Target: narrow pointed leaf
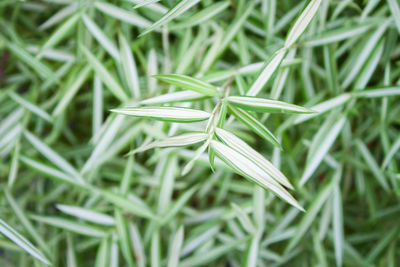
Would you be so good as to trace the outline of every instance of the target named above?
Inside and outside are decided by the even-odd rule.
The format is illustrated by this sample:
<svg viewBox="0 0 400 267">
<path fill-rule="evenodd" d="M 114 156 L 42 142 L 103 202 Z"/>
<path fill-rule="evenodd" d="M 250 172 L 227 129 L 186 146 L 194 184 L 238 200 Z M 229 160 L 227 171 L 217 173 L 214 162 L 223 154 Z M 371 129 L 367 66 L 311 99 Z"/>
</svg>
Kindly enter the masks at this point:
<svg viewBox="0 0 400 267">
<path fill-rule="evenodd" d="M 210 117 L 209 113 L 204 111 L 184 108 L 172 107 L 151 107 L 133 108 L 125 107 L 127 108 L 115 109 L 110 111 L 120 114 L 131 116 L 147 118 L 159 120 L 163 121 L 178 122 L 183 122 L 187 123 L 206 120 Z"/>
<path fill-rule="evenodd" d="M 117 98 L 123 102 L 129 99 L 125 92 L 119 84 L 103 65 L 86 47 L 82 46 L 81 47 L 81 48 L 87 59 L 92 68 L 94 69 L 100 78 L 107 86 L 111 93 L 115 95 Z"/>
<path fill-rule="evenodd" d="M 389 186 L 386 178 L 382 171 L 379 167 L 376 161 L 372 155 L 371 153 L 363 142 L 359 140 L 357 140 L 357 147 L 364 159 L 373 174 L 379 183 L 380 183 L 384 190 L 389 191 Z"/>
<path fill-rule="evenodd" d="M 307 159 L 305 170 L 303 174 L 299 183 L 300 186 L 304 185 L 309 179 L 315 171 L 333 144 L 340 132 L 346 122 L 346 118 L 342 117 L 336 121 L 333 115 L 330 120 L 329 117 L 322 126 L 313 139 Z"/>
<path fill-rule="evenodd" d="M 51 118 L 49 114 L 41 108 L 16 94 L 13 92 L 8 92 L 9 96 L 15 101 L 25 108 L 29 110 L 33 113 L 45 120 L 51 123 Z"/>
<path fill-rule="evenodd" d="M 30 216 L 35 220 L 49 225 L 69 231 L 88 236 L 96 237 L 101 238 L 106 236 L 106 231 L 105 233 L 104 229 L 98 228 L 87 224 L 79 223 L 75 221 L 70 220 L 59 217 L 49 217 L 34 215 Z"/>
<path fill-rule="evenodd" d="M 335 185 L 341 177 L 343 169 L 339 168 L 332 177 L 330 182 L 325 185 L 319 192 L 317 196 L 315 197 L 308 210 L 306 214 L 302 218 L 300 222 L 297 227 L 295 235 L 290 240 L 288 245 L 285 250 L 285 255 L 289 252 L 299 243 L 301 239 L 306 233 L 309 228 L 314 221 L 318 213 L 331 194 Z"/>
<path fill-rule="evenodd" d="M 229 96 L 227 99 L 230 104 L 234 105 L 247 110 L 251 110 L 260 112 L 277 113 L 293 113 L 297 114 L 310 113 L 315 113 L 312 110 L 299 106 L 280 101 L 260 98 L 253 97 L 237 96 Z"/>
<path fill-rule="evenodd" d="M 252 130 L 254 132 L 258 135 L 279 148 L 279 149 L 283 149 L 277 138 L 258 120 L 252 115 L 246 111 L 242 109 L 234 107 L 235 106 L 228 105 L 228 109 L 230 113 Z"/>
<path fill-rule="evenodd" d="M 197 4 L 200 0 L 181 0 L 174 6 L 165 14 L 157 21 L 153 24 L 144 32 L 140 35 L 144 35 L 162 26 L 167 24 L 167 23 L 180 15 L 193 6 Z"/>
<path fill-rule="evenodd" d="M 57 209 L 58 209 L 64 213 L 87 221 L 102 225 L 114 225 L 115 223 L 113 217 L 97 212 L 90 210 L 91 209 L 82 208 L 78 206 L 74 206 L 58 204 L 59 205 L 56 205 Z"/>
<path fill-rule="evenodd" d="M 126 80 L 129 87 L 133 96 L 136 98 L 140 97 L 140 92 L 139 79 L 137 71 L 136 64 L 135 60 L 132 54 L 132 52 L 127 40 L 126 39 L 121 33 L 119 37 L 121 49 L 120 56 L 122 65 L 125 75 Z"/>
<path fill-rule="evenodd" d="M 0 220 L 0 233 L 8 238 L 28 253 L 42 262 L 47 265 L 50 265 L 50 261 L 46 258 L 42 252 L 40 251 L 28 241 L 25 237 L 20 234 L 5 222 L 1 219 Z"/>
<path fill-rule="evenodd" d="M 153 77 L 165 82 L 187 90 L 191 90 L 207 96 L 214 96 L 218 94 L 218 89 L 214 86 L 198 79 L 197 79 L 187 76 L 179 74 L 160 74 L 158 75 L 154 75 Z"/>
<path fill-rule="evenodd" d="M 231 203 L 231 206 L 235 212 L 238 219 L 242 225 L 245 230 L 250 234 L 255 234 L 256 232 L 256 228 L 254 225 L 254 224 L 247 214 L 241 207 L 234 203 Z"/>
<path fill-rule="evenodd" d="M 286 39 L 285 43 L 285 47 L 288 48 L 292 46 L 303 33 L 315 15 L 322 0 L 311 0 L 296 20 L 293 26 L 290 30 Z"/>
<path fill-rule="evenodd" d="M 143 17 L 132 11 L 128 11 L 124 9 L 117 7 L 114 5 L 104 2 L 97 1 L 94 5 L 97 9 L 106 14 L 117 19 L 127 23 L 141 28 L 145 28 L 150 26 L 151 22 Z"/>
<path fill-rule="evenodd" d="M 206 142 L 196 150 L 194 157 L 186 164 L 182 171 L 182 176 L 186 175 L 193 167 L 196 160 L 204 153 L 207 148 L 209 144 L 209 140 L 211 139 L 208 139 L 207 142 Z"/>
<path fill-rule="evenodd" d="M 387 0 L 391 12 L 398 32 L 400 35 L 400 6 L 398 1 L 394 0 Z"/>
<path fill-rule="evenodd" d="M 189 134 L 185 134 L 177 136 L 170 137 L 160 141 L 156 141 L 138 148 L 129 153 L 130 154 L 142 152 L 147 150 L 150 149 L 158 147 L 168 147 L 185 146 L 195 144 L 203 141 L 207 139 L 208 135 L 209 134 L 203 133 L 187 133 Z"/>
<path fill-rule="evenodd" d="M 15 44 L 10 42 L 5 43 L 8 48 L 16 57 L 34 70 L 42 79 L 46 79 L 50 80 L 54 82 L 59 82 L 59 81 L 55 74 L 50 68 L 41 62 L 41 61 L 34 57 L 28 52 L 23 48 Z"/>
<path fill-rule="evenodd" d="M 223 129 L 217 128 L 216 131 L 217 136 L 227 145 L 232 148 L 239 152 L 245 156 L 250 159 L 266 172 L 273 178 L 278 182 L 288 188 L 293 189 L 293 187 L 289 181 L 279 169 L 275 167 L 272 163 L 265 158 L 259 153 L 239 138 L 233 134 Z"/>
<path fill-rule="evenodd" d="M 146 99 L 140 102 L 140 104 L 145 105 L 149 105 L 162 104 L 169 103 L 190 101 L 197 100 L 201 99 L 205 97 L 204 95 L 193 91 L 189 91 L 185 90 L 186 91 L 181 91 L 169 93 L 161 95 Z"/>
<path fill-rule="evenodd" d="M 55 30 L 54 32 L 49 38 L 43 45 L 41 49 L 42 51 L 53 47 L 59 43 L 62 40 L 67 37 L 67 36 L 72 29 L 77 23 L 80 18 L 81 14 L 80 13 L 76 13 L 76 14 L 72 16 Z"/>
<path fill-rule="evenodd" d="M 48 146 L 35 136 L 27 131 L 25 131 L 24 134 L 27 140 L 44 156 L 51 162 L 65 172 L 71 175 L 80 183 L 84 183 L 83 179 L 74 167 L 68 162 Z"/>
<path fill-rule="evenodd" d="M 278 68 L 283 59 L 287 52 L 283 49 L 281 49 L 274 53 L 274 54 L 264 67 L 260 73 L 255 81 L 254 81 L 249 90 L 246 94 L 248 96 L 255 96 L 259 94 L 259 93 L 267 83 Z"/>
<path fill-rule="evenodd" d="M 173 238 L 172 243 L 170 247 L 170 249 L 168 261 L 168 267 L 178 267 L 179 262 L 179 258 L 182 245 L 184 237 L 184 228 L 182 225 L 175 234 Z"/>
<path fill-rule="evenodd" d="M 217 155 L 229 166 L 236 172 L 244 177 L 257 184 L 264 188 L 272 191 L 278 196 L 300 210 L 305 211 L 298 203 L 286 190 L 264 171 L 250 159 L 233 149 L 219 142 L 215 141 L 211 141 L 211 145 L 215 150 Z"/>
<path fill-rule="evenodd" d="M 98 42 L 115 60 L 119 62 L 120 58 L 118 50 L 113 42 L 106 35 L 100 28 L 91 18 L 84 14 L 82 17 L 83 21 L 85 25 L 88 30 Z"/>
<path fill-rule="evenodd" d="M 202 10 L 197 12 L 192 16 L 191 16 L 183 21 L 173 25 L 171 27 L 172 30 L 190 27 L 201 24 L 201 23 L 206 22 L 226 9 L 230 4 L 228 1 L 222 1 L 214 4 L 210 5 Z"/>
</svg>

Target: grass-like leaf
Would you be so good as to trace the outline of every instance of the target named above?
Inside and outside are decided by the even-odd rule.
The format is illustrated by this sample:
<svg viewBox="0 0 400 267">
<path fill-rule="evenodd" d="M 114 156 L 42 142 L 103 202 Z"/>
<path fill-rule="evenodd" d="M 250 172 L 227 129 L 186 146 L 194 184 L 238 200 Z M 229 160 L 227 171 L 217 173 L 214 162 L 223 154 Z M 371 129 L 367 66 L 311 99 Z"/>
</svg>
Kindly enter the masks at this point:
<svg viewBox="0 0 400 267">
<path fill-rule="evenodd" d="M 287 48 L 292 46 L 303 33 L 315 15 L 318 10 L 319 5 L 321 4 L 322 0 L 310 0 L 307 5 L 300 15 L 296 20 L 294 24 L 290 30 L 286 38 L 285 43 L 285 47 Z"/>
<path fill-rule="evenodd" d="M 120 114 L 131 116 L 147 118 L 159 120 L 163 121 L 178 122 L 188 123 L 193 122 L 206 120 L 210 117 L 209 113 L 204 111 L 184 108 L 172 107 L 151 107 L 133 108 L 125 107 L 127 108 L 114 109 L 110 111 Z"/>
<path fill-rule="evenodd" d="M 138 148 L 129 153 L 137 153 L 145 151 L 149 149 L 150 149 L 158 147 L 168 147 L 185 146 L 195 144 L 206 140 L 208 136 L 208 134 L 204 133 L 187 133 L 189 134 L 185 134 L 177 136 L 170 137 L 166 139 L 160 141 L 156 141 Z"/>
<path fill-rule="evenodd" d="M 100 28 L 91 18 L 84 14 L 82 16 L 83 21 L 85 25 L 88 30 L 99 43 L 115 60 L 119 62 L 120 58 L 118 50 L 115 45 L 106 35 Z"/>
<path fill-rule="evenodd" d="M 291 239 L 285 251 L 287 254 L 291 250 L 297 245 L 301 238 L 306 232 L 313 222 L 319 211 L 321 210 L 322 206 L 327 200 L 332 193 L 334 187 L 338 182 L 342 174 L 342 168 L 338 168 L 329 183 L 328 183 L 320 190 L 318 194 L 312 202 L 310 207 L 305 215 L 297 227 L 295 235 Z"/>
<path fill-rule="evenodd" d="M 110 216 L 88 209 L 82 208 L 78 206 L 74 206 L 59 204 L 56 205 L 57 209 L 58 209 L 64 213 L 69 215 L 76 216 L 77 218 L 91 222 L 102 225 L 114 225 L 115 223 L 114 219 Z"/>
<path fill-rule="evenodd" d="M 228 105 L 228 109 L 230 113 L 247 126 L 254 132 L 261 137 L 265 139 L 265 140 L 282 149 L 282 147 L 277 138 L 258 120 L 252 115 L 243 109 L 234 107 L 235 106 Z"/>
<path fill-rule="evenodd" d="M 110 16 L 127 23 L 130 24 L 143 28 L 149 27 L 151 24 L 151 22 L 143 17 L 134 12 L 123 9 L 111 4 L 104 2 L 95 2 L 94 6 L 102 12 Z"/>
<path fill-rule="evenodd" d="M 79 12 L 72 16 L 55 30 L 54 32 L 49 38 L 43 45 L 41 49 L 41 51 L 51 48 L 58 44 L 61 41 L 68 36 L 69 33 L 77 23 L 79 20 L 81 15 Z"/>
<path fill-rule="evenodd" d="M 273 178 L 278 182 L 288 188 L 293 189 L 293 187 L 289 181 L 271 162 L 266 159 L 259 153 L 239 138 L 234 135 L 228 131 L 218 128 L 217 127 L 216 132 L 217 136 L 227 145 L 232 148 L 239 152 L 245 156 L 250 159 L 266 172 Z"/>
<path fill-rule="evenodd" d="M 227 99 L 230 104 L 234 105 L 247 110 L 255 111 L 259 112 L 278 113 L 294 113 L 298 114 L 309 113 L 314 113 L 314 111 L 300 106 L 295 105 L 280 101 L 260 98 L 253 97 L 237 96 L 229 96 Z"/>
<path fill-rule="evenodd" d="M 193 91 L 188 91 L 184 90 L 186 91 L 181 91 L 169 93 L 161 95 L 146 99 L 140 102 L 140 104 L 144 105 L 148 105 L 163 104 L 177 102 L 183 102 L 201 99 L 205 97 L 204 95 Z"/>
<path fill-rule="evenodd" d="M 211 145 L 216 152 L 217 155 L 229 166 L 236 172 L 244 177 L 266 189 L 270 190 L 278 196 L 300 210 L 305 211 L 292 196 L 281 186 L 256 164 L 250 159 L 246 157 L 242 154 L 231 148 L 217 141 L 211 141 Z"/>
<path fill-rule="evenodd" d="M 88 62 L 91 66 L 96 72 L 99 76 L 102 81 L 106 84 L 112 94 L 114 94 L 117 98 L 123 102 L 128 100 L 128 96 L 120 85 L 97 58 L 85 47 L 81 48 L 87 58 Z"/>
<path fill-rule="evenodd" d="M 172 240 L 169 252 L 168 267 L 178 267 L 180 252 L 183 241 L 184 235 L 184 229 L 182 225 L 178 230 L 174 236 L 173 240 Z"/>
<path fill-rule="evenodd" d="M 316 169 L 322 161 L 326 154 L 333 144 L 343 127 L 346 121 L 346 117 L 342 117 L 338 119 L 335 118 L 335 113 L 332 114 L 325 122 L 321 127 L 313 139 L 307 158 L 306 166 L 303 174 L 300 181 L 299 185 L 304 185 L 312 175 Z"/>
<path fill-rule="evenodd" d="M 251 96 L 255 96 L 259 94 L 259 93 L 262 89 L 267 83 L 278 68 L 283 59 L 287 52 L 283 49 L 281 49 L 276 52 L 273 55 L 263 68 L 256 80 L 255 80 L 246 94 L 246 95 Z"/>
<path fill-rule="evenodd" d="M 229 2 L 227 1 L 221 1 L 210 5 L 198 12 L 181 22 L 172 25 L 171 28 L 172 30 L 178 29 L 192 27 L 208 21 L 208 20 L 222 12 L 229 7 Z"/>
<path fill-rule="evenodd" d="M 80 183 L 84 183 L 84 180 L 74 167 L 62 157 L 53 150 L 39 139 L 35 136 L 27 131 L 26 132 L 25 130 L 24 135 L 31 144 L 42 154 L 51 162 L 61 169 L 66 173 L 67 173 L 71 175 Z"/>
<path fill-rule="evenodd" d="M 105 233 L 104 229 L 99 228 L 86 224 L 81 223 L 77 223 L 76 221 L 66 219 L 59 217 L 49 217 L 34 215 L 31 216 L 32 219 L 52 226 L 76 233 L 93 237 L 101 238 L 106 236 L 106 231 Z"/>
<path fill-rule="evenodd" d="M 48 79 L 54 82 L 58 82 L 59 81 L 56 76 L 50 68 L 41 62 L 36 58 L 34 57 L 28 52 L 23 48 L 14 43 L 9 42 L 5 42 L 6 45 L 11 52 L 23 62 L 36 71 L 41 78 L 44 79 Z"/>
<path fill-rule="evenodd" d="M 193 6 L 197 4 L 200 0 L 181 0 L 176 3 L 170 10 L 157 21 L 148 28 L 140 35 L 144 35 L 162 26 L 167 24 L 167 23 L 180 15 L 186 11 Z"/>
<path fill-rule="evenodd" d="M 8 238 L 32 256 L 36 258 L 42 262 L 47 265 L 51 264 L 49 260 L 45 257 L 41 251 L 40 251 L 35 247 L 24 237 L 15 230 L 5 222 L 1 219 L 0 220 L 0 233 L 1 233 Z"/>
<path fill-rule="evenodd" d="M 214 96 L 218 94 L 218 89 L 214 86 L 210 84 L 194 78 L 188 76 L 177 74 L 161 74 L 152 76 L 167 83 L 172 84 L 178 87 L 185 89 L 194 91 L 207 96 Z"/>
</svg>

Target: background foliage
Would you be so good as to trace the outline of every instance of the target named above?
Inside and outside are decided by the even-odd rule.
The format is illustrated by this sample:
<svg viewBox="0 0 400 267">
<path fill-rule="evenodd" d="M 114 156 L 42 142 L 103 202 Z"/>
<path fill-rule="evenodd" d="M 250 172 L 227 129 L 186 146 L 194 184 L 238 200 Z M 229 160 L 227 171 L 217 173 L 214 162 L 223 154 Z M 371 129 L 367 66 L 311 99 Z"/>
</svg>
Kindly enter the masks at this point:
<svg viewBox="0 0 400 267">
<path fill-rule="evenodd" d="M 399 171 L 400 77 L 399 58 L 400 8 L 397 0 L 347 1 L 247 1 L 243 0 L 221 1 L 201 0 L 163 1 L 1 0 L 0 8 L 0 266 L 48 265 L 57 266 L 323 266 L 396 266 L 400 263 L 399 238 Z M 200 154 L 191 171 L 182 176 L 183 167 L 196 155 L 197 145 L 183 148 L 158 148 L 126 156 L 128 152 L 151 142 L 181 133 L 202 131 L 206 122 L 181 124 L 117 115 L 109 110 L 148 103 L 159 105 L 172 102 L 176 106 L 212 112 L 216 101 L 182 90 L 152 75 L 170 73 L 183 74 L 220 87 L 230 83 L 230 91 L 243 96 L 249 91 L 262 98 L 285 101 L 317 111 L 310 114 L 254 114 L 276 137 L 282 148 L 269 143 L 229 115 L 224 127 L 245 141 L 282 171 L 295 188 L 291 192 L 306 211 L 301 211 L 233 172 L 218 158 L 212 171 L 206 153 Z M 179 102 L 191 98 L 201 101 Z M 206 88 L 212 96 L 214 89 Z"/>
</svg>

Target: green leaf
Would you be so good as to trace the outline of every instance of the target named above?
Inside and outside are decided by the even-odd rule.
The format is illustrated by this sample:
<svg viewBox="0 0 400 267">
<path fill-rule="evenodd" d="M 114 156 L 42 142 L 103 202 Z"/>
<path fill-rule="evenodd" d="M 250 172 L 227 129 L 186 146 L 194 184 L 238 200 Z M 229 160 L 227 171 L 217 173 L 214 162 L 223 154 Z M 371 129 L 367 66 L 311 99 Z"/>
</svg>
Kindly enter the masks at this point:
<svg viewBox="0 0 400 267">
<path fill-rule="evenodd" d="M 147 150 L 150 149 L 158 147 L 168 147 L 185 146 L 195 144 L 204 141 L 208 138 L 208 134 L 204 133 L 190 133 L 186 134 L 170 137 L 160 141 L 156 141 L 151 143 L 147 145 L 142 146 L 136 149 L 129 153 L 130 154 L 142 152 Z"/>
<path fill-rule="evenodd" d="M 58 182 L 62 182 L 80 187 L 84 187 L 82 186 L 84 185 L 79 182 L 72 176 L 56 169 L 41 162 L 37 161 L 25 156 L 21 156 L 20 159 L 24 164 L 38 172 L 48 177 L 53 179 Z"/>
<path fill-rule="evenodd" d="M 387 0 L 393 18 L 399 34 L 400 34 L 400 7 L 398 1 L 394 0 Z"/>
<path fill-rule="evenodd" d="M 120 61 L 120 58 L 118 49 L 117 49 L 115 44 L 111 41 L 95 22 L 89 17 L 84 14 L 82 16 L 83 21 L 85 25 L 88 30 L 104 49 L 118 62 Z"/>
<path fill-rule="evenodd" d="M 152 76 L 167 83 L 172 84 L 176 86 L 184 89 L 191 90 L 204 95 L 209 96 L 214 96 L 219 94 L 218 89 L 214 86 L 198 79 L 197 79 L 187 76 L 179 74 L 161 74 L 157 75 Z"/>
<path fill-rule="evenodd" d="M 356 97 L 367 98 L 377 98 L 382 97 L 399 96 L 400 94 L 400 88 L 399 86 L 396 86 L 392 87 L 386 87 L 376 88 L 368 90 L 368 89 L 361 91 L 352 92 L 352 95 Z"/>
<path fill-rule="evenodd" d="M 130 237 L 132 244 L 136 262 L 139 267 L 145 267 L 146 265 L 146 255 L 144 251 L 144 246 L 139 232 L 138 229 L 135 224 L 130 223 L 129 226 Z"/>
<path fill-rule="evenodd" d="M 170 205 L 170 207 L 166 213 L 162 218 L 161 221 L 161 225 L 164 225 L 168 223 L 184 206 L 189 200 L 196 191 L 198 187 L 196 186 L 192 186 L 191 188 L 187 190 L 177 199 L 173 205 Z"/>
<path fill-rule="evenodd" d="M 142 36 L 166 24 L 186 11 L 193 6 L 197 4 L 201 0 L 182 0 L 178 2 L 172 7 L 172 8 L 157 21 L 144 31 L 141 35 Z"/>
<path fill-rule="evenodd" d="M 279 49 L 281 50 L 276 51 L 272 57 L 270 59 L 265 65 L 255 81 L 253 83 L 250 88 L 246 94 L 248 96 L 255 96 L 259 94 L 262 89 L 267 83 L 278 68 L 283 59 L 286 54 L 286 50 L 283 49 Z"/>
<path fill-rule="evenodd" d="M 360 35 L 364 33 L 370 29 L 374 24 L 372 23 L 368 23 L 370 24 L 353 25 L 355 26 L 346 27 L 342 27 L 338 29 L 331 30 L 321 33 L 320 35 L 314 36 L 305 40 L 305 45 L 310 46 L 318 46 L 325 45 L 330 43 L 342 41 L 346 39 L 356 37 L 354 36 Z"/>
<path fill-rule="evenodd" d="M 335 254 L 336 262 L 337 266 L 342 266 L 343 258 L 343 242 L 344 238 L 343 233 L 343 221 L 342 206 L 343 206 L 340 188 L 338 184 L 336 184 L 333 189 L 333 220 L 332 225 L 333 223 L 333 232 L 334 242 Z"/>
<path fill-rule="evenodd" d="M 118 237 L 123 255 L 128 265 L 132 267 L 135 266 L 131 242 L 130 243 L 129 236 L 129 231 L 127 221 L 125 217 L 121 211 L 119 210 L 115 210 L 115 218 Z"/>
<path fill-rule="evenodd" d="M 84 180 L 83 179 L 77 170 L 68 162 L 62 157 L 53 150 L 39 139 L 28 131 L 24 131 L 24 135 L 29 142 L 44 156 L 51 162 L 62 170 L 66 173 L 70 174 L 78 183 L 84 184 Z"/>
<path fill-rule="evenodd" d="M 106 84 L 112 94 L 116 96 L 120 101 L 124 102 L 128 100 L 128 97 L 125 92 L 120 85 L 104 66 L 86 47 L 82 46 L 81 47 L 81 48 L 86 57 L 88 61 L 88 62 L 98 75 L 102 81 Z"/>
<path fill-rule="evenodd" d="M 180 263 L 180 266 L 184 267 L 205 266 L 209 265 L 209 263 L 214 261 L 223 255 L 227 254 L 228 252 L 233 250 L 239 246 L 247 241 L 247 238 L 243 238 L 241 239 L 236 239 L 235 241 L 227 243 L 227 244 L 218 245 L 211 248 L 210 248 L 208 253 L 203 253 L 195 254 L 191 257 L 187 258 Z"/>
<path fill-rule="evenodd" d="M 6 45 L 11 52 L 20 60 L 26 64 L 38 73 L 39 76 L 43 79 L 47 79 L 58 83 L 59 81 L 51 69 L 47 66 L 34 57 L 23 48 L 13 43 L 9 42 L 5 42 Z"/>
<path fill-rule="evenodd" d="M 131 10 L 132 11 L 128 11 L 111 4 L 104 2 L 96 1 L 94 4 L 95 7 L 102 12 L 121 21 L 141 28 L 145 28 L 150 26 L 151 22 Z"/>
<path fill-rule="evenodd" d="M 239 108 L 234 107 L 230 105 L 228 105 L 228 109 L 230 113 L 243 123 L 258 135 L 279 148 L 282 149 L 281 145 L 275 136 L 258 120 L 252 115 L 246 111 Z"/>
<path fill-rule="evenodd" d="M 59 210 L 66 214 L 77 217 L 77 218 L 91 222 L 102 225 L 110 226 L 115 224 L 114 220 L 111 216 L 91 210 L 90 209 L 82 208 L 78 206 L 74 206 L 58 204 L 56 206 L 58 210 Z"/>
<path fill-rule="evenodd" d="M 136 203 L 133 201 L 125 197 L 115 193 L 97 189 L 98 188 L 92 188 L 93 192 L 99 194 L 107 200 L 123 210 L 128 211 L 134 214 L 139 217 L 147 218 L 153 220 L 158 220 L 158 219 L 151 210 L 150 208 L 145 205 L 139 204 L 141 203 Z"/>
<path fill-rule="evenodd" d="M 346 118 L 342 116 L 337 119 L 337 113 L 333 112 L 330 117 L 326 120 L 314 137 L 307 157 L 306 166 L 302 176 L 299 183 L 300 186 L 304 185 L 309 179 L 313 174 L 322 161 L 325 156 L 335 141 L 337 137 L 341 131 L 346 121 Z"/>
<path fill-rule="evenodd" d="M 287 48 L 291 47 L 303 33 L 317 12 L 322 0 L 311 0 L 308 4 L 304 9 L 300 15 L 296 20 L 294 24 L 290 30 L 286 38 L 284 46 Z"/>
<path fill-rule="evenodd" d="M 133 96 L 136 98 L 140 97 L 140 92 L 139 79 L 136 66 L 135 60 L 132 54 L 132 52 L 127 40 L 126 39 L 121 33 L 119 37 L 121 49 L 120 56 L 123 69 L 125 74 L 125 78 Z"/>
<path fill-rule="evenodd" d="M 89 74 L 91 70 L 90 66 L 85 66 L 79 73 L 75 80 L 71 85 L 67 84 L 68 88 L 67 87 L 61 99 L 55 108 L 52 114 L 53 116 L 57 116 L 61 114 L 66 109 L 68 105 L 72 100 L 73 98 L 78 92 L 84 83 L 88 78 Z"/>
<path fill-rule="evenodd" d="M 342 174 L 342 169 L 340 166 L 336 171 L 330 181 L 320 190 L 318 194 L 314 199 L 310 207 L 306 213 L 301 220 L 297 227 L 295 235 L 291 239 L 285 250 L 285 254 L 291 251 L 300 241 L 315 220 L 318 213 L 321 209 L 323 204 L 324 204 L 331 194 L 336 183 L 337 184 Z"/>
<path fill-rule="evenodd" d="M 315 111 L 317 113 L 307 114 L 303 114 L 297 115 L 294 121 L 294 124 L 298 124 L 313 118 L 317 116 L 319 116 L 327 112 L 343 105 L 348 102 L 351 98 L 351 94 L 347 93 L 345 93 L 338 96 L 322 102 L 311 107 L 310 109 Z"/>
<path fill-rule="evenodd" d="M 51 48 L 58 44 L 61 41 L 67 37 L 69 33 L 79 20 L 81 15 L 80 11 L 72 16 L 61 25 L 53 32 L 48 39 L 43 45 L 41 49 L 41 53 L 44 50 Z"/>
<path fill-rule="evenodd" d="M 29 234 L 35 241 L 38 245 L 38 246 L 42 248 L 46 255 L 50 255 L 50 250 L 48 245 L 39 233 L 32 224 L 27 215 L 24 209 L 24 207 L 20 207 L 20 206 L 8 190 L 9 189 L 4 189 L 4 194 L 7 200 L 7 201 L 15 214 L 16 215 L 23 226 Z"/>
<path fill-rule="evenodd" d="M 149 107 L 135 108 L 125 107 L 127 108 L 115 109 L 111 110 L 111 111 L 119 114 L 138 117 L 149 118 L 163 121 L 178 122 L 188 123 L 193 122 L 202 121 L 207 119 L 210 117 L 210 113 L 204 111 L 184 108 L 172 107 Z"/>
<path fill-rule="evenodd" d="M 290 189 L 293 189 L 293 187 L 289 181 L 279 169 L 275 167 L 272 163 L 265 158 L 259 153 L 247 144 L 242 140 L 231 133 L 223 129 L 217 128 L 216 131 L 217 136 L 228 146 L 234 149 L 242 154 L 248 158 L 255 163 L 279 183 Z"/>
<path fill-rule="evenodd" d="M 38 106 L 26 100 L 13 92 L 8 92 L 8 93 L 11 98 L 18 103 L 23 107 L 35 114 L 46 121 L 52 123 L 50 115 L 48 113 Z"/>
<path fill-rule="evenodd" d="M 145 6 L 149 5 L 153 3 L 159 2 L 161 0 L 140 0 L 139 3 L 134 6 L 134 10 L 135 9 Z"/>
<path fill-rule="evenodd" d="M 181 249 L 184 237 L 184 228 L 182 225 L 175 234 L 173 238 L 170 246 L 168 262 L 168 267 L 178 267 L 180 254 Z"/>
<path fill-rule="evenodd" d="M 230 167 L 236 172 L 244 177 L 266 189 L 270 190 L 278 196 L 284 200 L 298 209 L 304 211 L 304 210 L 290 194 L 279 184 L 256 164 L 250 159 L 233 149 L 219 142 L 212 140 L 211 145 L 215 151 L 218 156 Z"/>
<path fill-rule="evenodd" d="M 389 191 L 389 186 L 386 178 L 382 171 L 379 167 L 376 161 L 366 146 L 361 140 L 357 140 L 356 143 L 357 147 L 359 151 L 363 157 L 374 176 L 385 191 Z"/>
<path fill-rule="evenodd" d="M 105 233 L 104 229 L 98 228 L 87 224 L 79 223 L 59 217 L 49 217 L 34 215 L 32 215 L 31 218 L 39 222 L 45 223 L 55 227 L 63 229 L 83 235 L 94 237 L 101 238 L 106 236 L 106 231 Z"/>
<path fill-rule="evenodd" d="M 314 111 L 300 106 L 295 105 L 280 101 L 260 98 L 253 97 L 239 96 L 230 96 L 226 98 L 230 104 L 237 106 L 244 109 L 249 110 L 261 112 L 276 113 L 293 113 L 297 114 L 310 113 L 314 113 Z"/>
<path fill-rule="evenodd" d="M 110 264 L 110 248 L 109 239 L 110 238 L 107 237 L 103 238 L 98 248 L 96 256 L 96 260 L 94 266 L 95 267 L 105 267 L 110 266 L 107 264 Z"/>
<path fill-rule="evenodd" d="M 26 238 L 21 235 L 15 230 L 5 222 L 1 219 L 0 220 L 0 233 L 1 233 L 12 241 L 32 256 L 36 258 L 42 262 L 47 265 L 51 265 L 50 261 L 45 257 L 41 251 L 40 251 L 27 240 Z"/>
<path fill-rule="evenodd" d="M 208 148 L 210 139 L 206 139 L 208 140 L 201 146 L 197 149 L 193 157 L 185 166 L 182 171 L 181 175 L 183 176 L 187 174 L 193 167 L 195 162 L 206 150 Z"/>
<path fill-rule="evenodd" d="M 247 214 L 241 207 L 234 203 L 231 203 L 231 207 L 232 207 L 238 219 L 245 230 L 250 234 L 254 234 L 256 233 L 256 229 L 253 223 Z"/>
<path fill-rule="evenodd" d="M 172 31 L 173 30 L 191 27 L 198 25 L 202 23 L 205 23 L 223 11 L 227 8 L 229 7 L 230 3 L 227 1 L 222 1 L 210 5 L 200 11 L 197 12 L 181 22 L 174 24 L 170 27 Z"/>
<path fill-rule="evenodd" d="M 193 91 L 188 91 L 184 90 L 186 91 L 181 91 L 169 93 L 157 96 L 143 100 L 139 103 L 142 105 L 148 105 L 163 104 L 177 102 L 184 102 L 188 101 L 199 100 L 205 97 L 204 95 Z"/>
</svg>

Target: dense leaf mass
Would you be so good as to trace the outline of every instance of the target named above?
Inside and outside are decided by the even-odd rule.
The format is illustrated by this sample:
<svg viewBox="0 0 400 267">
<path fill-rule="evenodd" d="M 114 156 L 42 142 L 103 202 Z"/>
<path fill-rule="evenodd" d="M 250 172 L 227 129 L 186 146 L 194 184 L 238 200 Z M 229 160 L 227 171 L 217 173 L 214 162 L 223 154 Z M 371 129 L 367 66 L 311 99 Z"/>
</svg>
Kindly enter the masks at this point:
<svg viewBox="0 0 400 267">
<path fill-rule="evenodd" d="M 0 0 L 0 266 L 130 266 L 397 266 L 400 261 L 399 239 L 400 153 L 400 72 L 399 63 L 400 5 L 397 0 L 378 1 L 285 0 Z"/>
</svg>

